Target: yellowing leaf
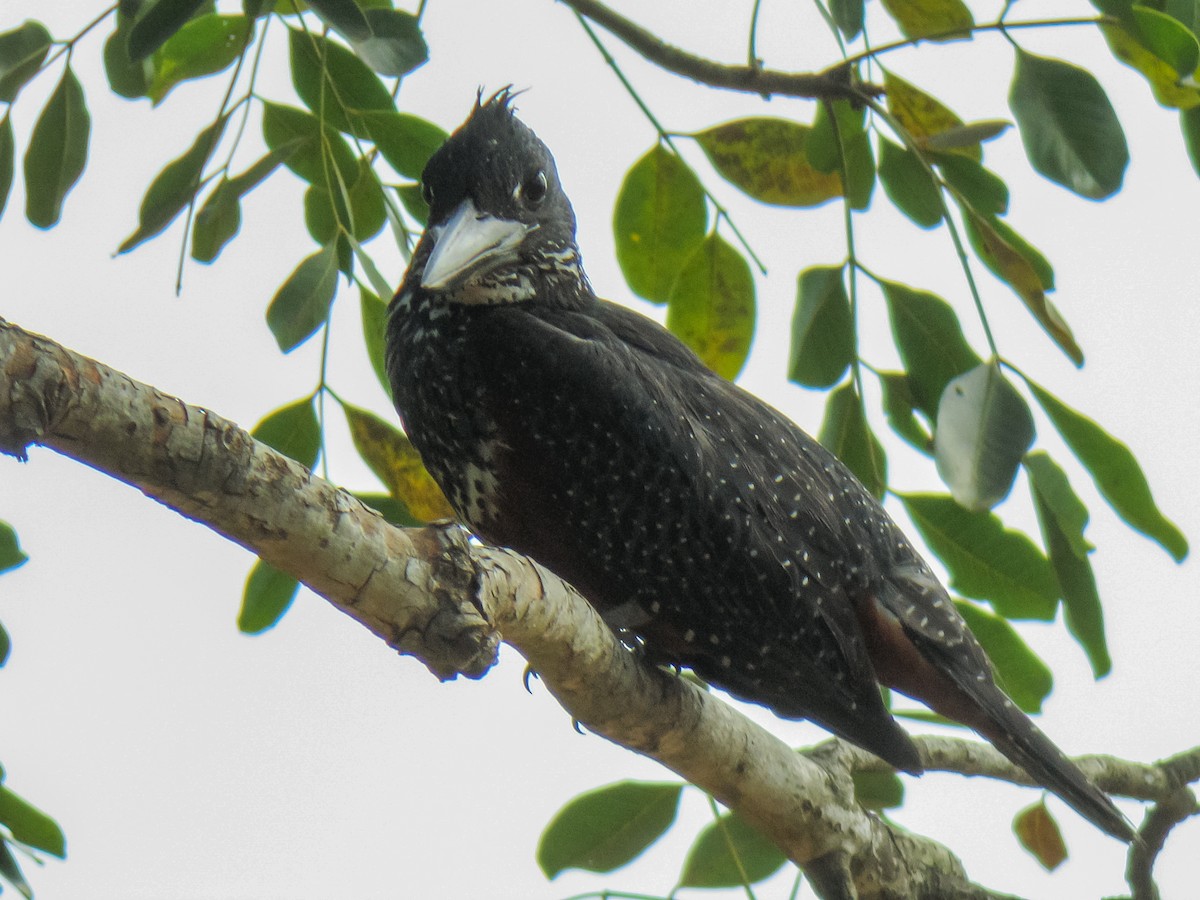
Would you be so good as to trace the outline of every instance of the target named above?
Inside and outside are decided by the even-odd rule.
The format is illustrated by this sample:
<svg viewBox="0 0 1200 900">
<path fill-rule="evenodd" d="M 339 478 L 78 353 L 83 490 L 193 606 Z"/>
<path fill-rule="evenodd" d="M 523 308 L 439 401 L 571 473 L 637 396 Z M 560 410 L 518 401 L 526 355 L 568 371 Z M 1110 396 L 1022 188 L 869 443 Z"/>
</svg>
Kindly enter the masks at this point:
<svg viewBox="0 0 1200 900">
<path fill-rule="evenodd" d="M 774 205 L 797 207 L 813 207 L 842 195 L 841 177 L 836 171 L 822 172 L 810 162 L 806 148 L 812 129 L 805 125 L 776 118 L 750 118 L 731 122 L 694 134 L 695 138 L 721 176 L 755 199 Z"/>
<path fill-rule="evenodd" d="M 962 119 L 937 99 L 890 72 L 886 72 L 884 81 L 888 110 L 905 128 L 918 146 L 965 155 L 977 161 L 981 160 L 983 154 L 978 141 L 965 143 L 960 140 L 964 132 L 964 123 Z M 939 141 L 938 137 L 948 133 L 954 137 L 948 141 L 944 139 Z M 981 131 L 979 139 L 985 139 L 986 131 Z M 938 146 L 948 142 L 954 146 Z"/>
<path fill-rule="evenodd" d="M 1200 106 L 1200 90 L 1193 86 L 1181 86 L 1178 74 L 1172 66 L 1157 56 L 1148 48 L 1123 24 L 1106 24 L 1101 24 L 1101 31 L 1114 56 L 1140 73 L 1146 78 L 1157 101 L 1164 106 L 1186 110 Z"/>
<path fill-rule="evenodd" d="M 739 252 L 716 234 L 708 237 L 687 261 L 677 277 L 668 302 L 667 326 L 696 352 L 709 368 L 728 379 L 735 379 L 743 367 L 752 342 L 755 322 L 755 288 L 749 266 Z"/>
<path fill-rule="evenodd" d="M 1084 359 L 1083 353 L 1068 325 L 1057 308 L 1045 295 L 1046 281 L 1052 278 L 1052 272 L 1043 257 L 1000 220 L 979 215 L 968 208 L 964 208 L 964 218 L 970 239 L 981 259 L 995 275 L 1010 285 L 1049 335 L 1077 366 L 1082 366 Z"/>
<path fill-rule="evenodd" d="M 454 512 L 441 490 L 425 468 L 416 449 L 405 435 L 393 426 L 367 411 L 347 404 L 343 405 L 355 446 L 364 461 L 386 486 L 391 494 L 406 505 L 413 516 L 426 522 L 454 517 Z"/>
<path fill-rule="evenodd" d="M 969 32 L 974 23 L 973 16 L 962 0 L 881 0 L 888 13 L 896 22 L 905 36 L 909 38 L 948 39 Z"/>
</svg>

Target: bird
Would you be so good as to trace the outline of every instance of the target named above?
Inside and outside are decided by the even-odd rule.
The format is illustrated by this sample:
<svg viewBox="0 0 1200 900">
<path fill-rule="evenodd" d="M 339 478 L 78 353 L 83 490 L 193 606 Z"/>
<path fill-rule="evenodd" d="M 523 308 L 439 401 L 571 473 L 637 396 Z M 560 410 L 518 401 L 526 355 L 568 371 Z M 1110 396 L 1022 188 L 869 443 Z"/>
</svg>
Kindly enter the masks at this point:
<svg viewBox="0 0 1200 900">
<path fill-rule="evenodd" d="M 837 458 L 783 414 L 705 366 L 692 350 L 654 320 L 596 295 L 582 266 L 573 211 L 548 148 L 518 117 L 508 87 L 485 99 L 481 91 L 467 120 L 430 158 L 420 180 L 428 223 L 387 313 L 386 366 L 395 404 L 407 434 L 460 520 L 481 539 L 528 555 L 577 588 L 610 625 L 656 662 L 686 668 L 734 697 L 765 706 L 784 719 L 808 719 L 908 773 L 923 771 L 918 749 L 884 703 L 881 685 L 915 698 L 939 714 L 971 727 L 1032 777 L 1109 835 L 1128 843 L 1135 833 L 1123 814 L 1001 690 L 989 659 L 934 573 L 881 504 Z"/>
</svg>

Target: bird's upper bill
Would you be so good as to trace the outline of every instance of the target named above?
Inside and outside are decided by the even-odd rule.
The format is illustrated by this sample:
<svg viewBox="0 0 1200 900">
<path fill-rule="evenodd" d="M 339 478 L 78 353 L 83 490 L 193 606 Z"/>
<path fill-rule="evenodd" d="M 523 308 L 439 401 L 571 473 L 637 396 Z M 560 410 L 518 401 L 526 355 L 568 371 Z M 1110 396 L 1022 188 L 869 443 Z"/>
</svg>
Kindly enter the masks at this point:
<svg viewBox="0 0 1200 900">
<path fill-rule="evenodd" d="M 525 238 L 537 225 L 498 217 L 481 212 L 469 196 L 459 204 L 446 223 L 431 226 L 429 233 L 434 243 L 420 282 L 423 288 L 434 291 L 450 290 L 466 284 L 474 275 L 485 273 L 505 264 L 518 261 L 518 249 Z"/>
</svg>

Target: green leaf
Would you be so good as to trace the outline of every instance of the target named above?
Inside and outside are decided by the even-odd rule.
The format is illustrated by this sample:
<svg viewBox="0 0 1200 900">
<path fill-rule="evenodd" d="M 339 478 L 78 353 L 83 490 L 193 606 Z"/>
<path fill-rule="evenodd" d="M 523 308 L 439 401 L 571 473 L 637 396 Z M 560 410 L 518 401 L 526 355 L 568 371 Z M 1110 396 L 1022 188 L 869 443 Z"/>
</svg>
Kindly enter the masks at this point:
<svg viewBox="0 0 1200 900">
<path fill-rule="evenodd" d="M 1018 813 L 1013 822 L 1013 829 L 1022 847 L 1035 857 L 1042 866 L 1050 872 L 1055 869 L 1069 856 L 1059 827 L 1042 800 Z"/>
<path fill-rule="evenodd" d="M 118 253 L 125 253 L 160 233 L 193 201 L 202 182 L 203 171 L 219 143 L 229 117 L 228 113 L 200 132 L 187 152 L 167 165 L 150 185 L 139 209 L 139 226 L 118 248 Z"/>
<path fill-rule="evenodd" d="M 960 150 L 968 150 L 974 157 L 974 151 L 980 143 L 994 139 L 1004 133 L 1013 124 L 1005 120 L 981 120 L 951 127 L 930 136 L 925 143 L 929 150 L 937 152 L 952 152 Z"/>
<path fill-rule="evenodd" d="M 7 522 L 0 521 L 0 572 L 11 570 L 23 565 L 29 557 L 21 550 L 16 532 Z"/>
<path fill-rule="evenodd" d="M 351 235 L 346 237 L 353 253 L 363 270 L 368 282 L 375 291 L 386 294 L 391 292 L 391 282 L 384 278 L 375 264 L 373 259 L 356 239 Z"/>
<path fill-rule="evenodd" d="M 1131 8 L 1132 21 L 1136 24 L 1141 42 L 1160 59 L 1170 65 L 1180 79 L 1189 78 L 1195 74 L 1200 58 L 1200 44 L 1189 29 L 1170 15 L 1147 6 L 1135 5 Z"/>
<path fill-rule="evenodd" d="M 259 634 L 275 626 L 290 606 L 298 592 L 299 581 L 260 559 L 255 563 L 247 579 L 237 623 L 239 631 L 246 634 Z"/>
<path fill-rule="evenodd" d="M 386 221 L 382 189 L 367 159 L 363 158 L 358 161 L 358 173 L 346 193 L 338 187 L 332 193 L 318 185 L 311 186 L 305 193 L 305 220 L 310 234 L 317 243 L 324 244 L 333 240 L 352 237 L 358 241 L 366 241 L 378 234 Z M 349 247 L 339 246 L 339 265 L 348 275 L 350 271 Z"/>
<path fill-rule="evenodd" d="M 1101 25 L 1101 31 L 1114 56 L 1142 74 L 1149 84 L 1155 98 L 1161 105 L 1186 110 L 1196 108 L 1200 103 L 1200 92 L 1193 77 L 1181 79 L 1174 66 L 1161 58 L 1156 51 L 1147 46 L 1147 39 L 1132 14 L 1133 6 L 1127 6 L 1122 15 L 1123 22 L 1106 22 Z"/>
<path fill-rule="evenodd" d="M 158 0 L 135 22 L 129 32 L 128 51 L 130 59 L 136 62 L 145 59 L 162 46 L 186 24 L 205 4 L 206 0 Z"/>
<path fill-rule="evenodd" d="M 210 194 L 195 216 L 193 227 L 191 254 L 194 260 L 204 263 L 212 263 L 224 247 L 239 232 L 241 223 L 240 196 L 231 181 L 224 180 Z"/>
<path fill-rule="evenodd" d="M 935 295 L 894 282 L 880 280 L 880 284 L 888 305 L 893 336 L 907 372 L 909 388 L 917 405 L 931 422 L 936 421 L 938 404 L 948 383 L 955 377 L 979 365 L 982 361 L 965 340 L 956 313 L 948 303 Z"/>
<path fill-rule="evenodd" d="M 847 382 L 830 394 L 818 438 L 821 444 L 841 459 L 871 493 L 882 499 L 887 487 L 887 467 L 884 449 L 871 431 L 866 420 L 862 402 L 851 383 Z"/>
<path fill-rule="evenodd" d="M 864 129 L 852 134 L 845 144 L 845 161 L 847 180 L 846 194 L 850 207 L 855 210 L 864 210 L 869 206 L 876 179 L 876 165 L 870 141 Z"/>
<path fill-rule="evenodd" d="M 949 39 L 969 33 L 974 23 L 973 15 L 961 0 L 882 0 L 884 7 L 899 27 L 904 36 L 911 39 Z"/>
<path fill-rule="evenodd" d="M 997 216 L 1007 212 L 1009 201 L 1009 190 L 1004 180 L 977 161 L 961 155 L 947 153 L 939 155 L 936 161 L 943 178 L 960 204 L 964 202 L 980 215 Z"/>
<path fill-rule="evenodd" d="M 267 311 L 267 322 L 281 350 L 286 354 L 305 341 L 325 322 L 336 290 L 338 267 L 337 249 L 334 243 L 329 243 L 302 261 L 277 292 Z"/>
<path fill-rule="evenodd" d="M 626 864 L 642 853 L 665 832 L 676 818 L 682 784 L 625 781 L 602 787 L 572 799 L 558 812 L 542 834 L 537 851 L 538 865 L 549 879 L 569 868 L 577 868 L 597 872 L 608 872 Z"/>
<path fill-rule="evenodd" d="M 413 219 L 423 227 L 427 225 L 429 209 L 423 198 L 420 185 L 416 184 L 395 186 L 395 190 L 405 209 Z"/>
<path fill-rule="evenodd" d="M 1092 547 L 1083 535 L 1089 516 L 1087 509 L 1072 489 L 1063 470 L 1044 451 L 1027 455 L 1025 463 L 1044 544 L 1063 593 L 1064 617 L 1069 632 L 1085 650 L 1095 678 L 1099 679 L 1111 671 L 1112 664 L 1107 645 L 1102 607 L 1089 557 Z"/>
<path fill-rule="evenodd" d="M 15 162 L 15 142 L 10 115 L 7 111 L 0 121 L 0 217 L 2 217 L 10 192 L 14 176 Z"/>
<path fill-rule="evenodd" d="M 933 438 L 914 414 L 916 407 L 906 374 L 902 372 L 879 372 L 880 382 L 882 388 L 884 413 L 892 430 L 917 450 L 928 455 L 932 452 Z"/>
<path fill-rule="evenodd" d="M 1053 677 L 1049 668 L 1029 647 L 1007 620 L 991 614 L 974 604 L 955 600 L 955 606 L 984 649 L 994 666 L 998 682 L 1019 708 L 1028 713 L 1040 712 L 1044 701 L 1053 688 Z"/>
<path fill-rule="evenodd" d="M 908 133 L 913 142 L 919 147 L 933 149 L 929 144 L 945 133 L 958 133 L 965 125 L 961 118 L 933 96 L 889 71 L 885 71 L 884 84 L 888 109 L 892 115 Z M 976 143 L 955 148 L 952 152 L 979 161 L 982 157 L 982 148 Z"/>
<path fill-rule="evenodd" d="M 157 106 L 174 87 L 184 81 L 212 75 L 229 67 L 245 51 L 250 35 L 251 21 L 243 16 L 224 16 L 210 14 L 189 22 L 163 45 L 153 56 L 154 73 L 146 93 Z"/>
<path fill-rule="evenodd" d="M 852 777 L 855 789 L 855 798 L 860 805 L 875 811 L 902 806 L 904 798 L 904 783 L 894 772 L 853 772 Z"/>
<path fill-rule="evenodd" d="M 306 190 L 304 196 L 304 216 L 306 228 L 310 236 L 317 244 L 324 245 L 332 242 L 338 245 L 339 268 L 349 275 L 351 258 L 348 248 L 339 229 L 339 221 L 348 224 L 349 216 L 340 191 L 333 195 L 326 189 L 313 185 Z"/>
<path fill-rule="evenodd" d="M 1023 456 L 1033 442 L 1035 432 L 1032 415 L 1024 399 L 1004 376 L 996 361 L 982 364 L 949 382 L 939 403 L 935 436 L 935 459 L 939 474 L 957 502 L 968 509 L 983 510 L 992 508 L 1010 493 Z"/>
<path fill-rule="evenodd" d="M 1102 87 L 1088 71 L 1060 60 L 1037 56 L 1018 49 L 1009 103 L 1018 124 L 1027 156 L 1034 169 L 1049 179 L 1088 199 L 1104 199 L 1120 189 L 1129 158 L 1125 136 L 1115 112 Z"/>
<path fill-rule="evenodd" d="M 376 74 L 352 52 L 337 42 L 297 29 L 289 29 L 290 66 L 293 86 L 304 104 L 327 124 L 343 132 L 365 138 L 369 136 L 359 113 L 368 110 L 390 111 L 394 106 L 390 93 Z"/>
<path fill-rule="evenodd" d="M 837 171 L 822 172 L 809 161 L 806 147 L 812 128 L 787 120 L 763 117 L 737 120 L 692 135 L 720 175 L 753 198 L 768 204 L 792 207 L 810 207 L 819 205 L 842 195 L 841 177 Z"/>
<path fill-rule="evenodd" d="M 416 116 L 393 112 L 368 112 L 361 116 L 368 138 L 372 140 L 387 163 L 403 177 L 419 180 L 426 164 L 432 155 L 445 141 L 448 135 L 444 130 L 435 124 Z"/>
<path fill-rule="evenodd" d="M 854 325 L 849 301 L 843 281 L 843 266 L 833 267 L 814 267 L 806 270 L 798 276 L 797 300 L 792 322 L 788 379 L 806 387 L 827 388 L 839 382 L 853 360 L 856 352 Z"/>
<path fill-rule="evenodd" d="M 721 815 L 702 830 L 690 848 L 678 883 L 678 887 L 713 888 L 732 887 L 757 883 L 771 876 L 788 861 L 780 849 L 735 813 Z"/>
<path fill-rule="evenodd" d="M 1036 619 L 1048 621 L 1054 619 L 1059 595 L 1059 587 L 1048 560 L 1026 535 L 1006 529 L 993 513 L 967 511 L 949 496 L 925 494 L 900 494 L 900 498 L 913 523 L 925 541 L 949 571 L 951 588 L 972 598 L 987 600 L 1001 616 L 1011 619 Z"/>
<path fill-rule="evenodd" d="M 823 173 L 837 172 L 841 164 L 841 152 L 838 144 L 846 145 L 865 135 L 865 107 L 852 105 L 848 100 L 821 102 L 817 106 L 815 117 L 805 142 L 805 155 L 814 168 Z"/>
<path fill-rule="evenodd" d="M 1188 555 L 1188 543 L 1181 531 L 1160 512 L 1153 498 L 1143 471 L 1129 448 L 1102 429 L 1097 423 L 1072 409 L 1026 376 L 1026 383 L 1068 446 L 1088 471 L 1102 496 L 1126 523 L 1162 546 L 1178 563 Z"/>
<path fill-rule="evenodd" d="M 416 17 L 406 12 L 389 9 L 366 9 L 365 14 L 371 29 L 371 35 L 364 40 L 351 40 L 355 53 L 374 70 L 382 75 L 392 77 L 403 77 L 428 61 L 429 52 Z"/>
<path fill-rule="evenodd" d="M 365 288 L 360 288 L 361 316 L 364 340 L 369 360 L 382 387 L 391 397 L 391 386 L 386 367 L 385 336 L 387 317 L 387 304 L 377 295 Z"/>
<path fill-rule="evenodd" d="M 670 294 L 666 321 L 667 327 L 696 352 L 706 365 L 723 377 L 734 381 L 743 367 L 752 343 L 756 318 L 754 282 L 749 265 L 739 252 L 714 232 L 695 251 L 680 271 Z"/>
<path fill-rule="evenodd" d="M 35 124 L 24 159 L 26 195 L 26 215 L 31 224 L 41 228 L 49 228 L 57 224 L 61 216 L 63 201 L 81 175 L 86 164 L 90 131 L 90 119 L 82 86 L 68 65 Z"/>
<path fill-rule="evenodd" d="M 360 158 L 358 176 L 351 186 L 349 192 L 350 209 L 352 218 L 351 234 L 358 242 L 366 242 L 378 234 L 386 223 L 383 192 L 378 178 L 375 174 L 368 159 Z"/>
<path fill-rule="evenodd" d="M 252 432 L 254 438 L 311 469 L 315 463 L 320 449 L 320 428 L 313 405 L 313 397 L 306 397 L 272 412 L 258 423 Z"/>
<path fill-rule="evenodd" d="M 440 488 L 422 464 L 419 454 L 408 438 L 396 428 L 373 414 L 349 404 L 342 403 L 353 442 L 362 459 L 395 498 L 403 503 L 411 515 L 425 522 L 453 518 L 454 513 Z"/>
<path fill-rule="evenodd" d="M 321 19 L 351 40 L 364 40 L 370 37 L 371 31 L 363 11 L 354 0 L 309 0 L 308 4 Z"/>
<path fill-rule="evenodd" d="M 664 303 L 668 301 L 677 276 L 685 264 L 703 243 L 707 222 L 704 190 L 695 175 L 680 158 L 660 145 L 656 146 L 636 162 L 626 175 L 616 201 L 613 225 L 617 259 L 628 285 L 635 294 L 651 302 Z"/>
<path fill-rule="evenodd" d="M 279 153 L 287 152 L 284 162 L 289 169 L 304 181 L 330 192 L 341 189 L 338 184 L 353 185 L 358 173 L 358 158 L 340 134 L 328 126 L 322 126 L 318 119 L 306 111 L 264 101 L 263 122 L 264 139 L 269 149 Z"/>
<path fill-rule="evenodd" d="M 400 527 L 417 527 L 425 524 L 422 520 L 412 515 L 403 502 L 389 494 L 355 493 L 354 496 L 367 506 L 380 513 L 387 522 Z"/>
<path fill-rule="evenodd" d="M 5 665 L 11 652 L 11 639 L 5 628 L 0 623 L 0 668 Z"/>
<path fill-rule="evenodd" d="M 52 37 L 43 24 L 34 20 L 28 20 L 18 27 L 0 34 L 0 102 L 12 103 L 21 89 L 39 70 L 52 44 Z"/>
<path fill-rule="evenodd" d="M 1195 172 L 1200 176 L 1200 105 L 1191 109 L 1180 111 L 1180 122 L 1189 159 Z"/>
<path fill-rule="evenodd" d="M 6 787 L 0 784 L 0 824 L 7 828 L 15 840 L 59 858 L 65 858 L 65 838 L 59 825 L 49 816 L 29 803 Z"/>
<path fill-rule="evenodd" d="M 132 22 L 131 17 L 123 13 L 119 4 L 116 28 L 106 41 L 103 50 L 103 58 L 106 76 L 111 88 L 116 95 L 129 99 L 145 97 L 155 71 L 154 63 L 148 58 L 135 61 L 130 58 L 128 47 L 128 35 Z"/>
<path fill-rule="evenodd" d="M 18 864 L 9 847 L 9 843 L 0 837 L 0 877 L 8 882 L 27 900 L 33 900 L 33 893 L 32 889 L 24 877 Z"/>
<path fill-rule="evenodd" d="M 239 231 L 241 222 L 240 199 L 268 177 L 289 154 L 300 145 L 293 144 L 280 151 L 270 151 L 244 172 L 233 178 L 224 180 L 211 192 L 195 218 L 191 251 L 193 259 L 205 263 L 210 263 L 217 257 L 223 248 Z"/>
<path fill-rule="evenodd" d="M 881 136 L 879 152 L 879 176 L 885 192 L 894 205 L 908 218 L 922 228 L 931 228 L 942 222 L 943 210 L 940 189 L 915 153 Z"/>
<path fill-rule="evenodd" d="M 863 29 L 865 0 L 830 0 L 830 11 L 835 23 L 846 39 L 853 40 Z"/>
</svg>

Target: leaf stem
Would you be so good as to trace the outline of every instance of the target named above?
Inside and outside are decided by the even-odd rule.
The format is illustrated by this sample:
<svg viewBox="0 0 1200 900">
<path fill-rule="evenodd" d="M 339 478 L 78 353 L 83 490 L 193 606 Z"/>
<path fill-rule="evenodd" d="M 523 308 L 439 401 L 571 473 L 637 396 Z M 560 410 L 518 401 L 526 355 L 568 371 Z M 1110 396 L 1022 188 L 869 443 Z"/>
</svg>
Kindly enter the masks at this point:
<svg viewBox="0 0 1200 900">
<path fill-rule="evenodd" d="M 998 358 L 999 352 L 982 301 L 961 236 L 952 216 L 943 191 L 941 179 L 937 176 L 927 158 L 901 123 L 895 119 L 885 107 L 874 98 L 864 95 L 860 100 L 885 122 L 915 156 L 925 169 L 928 175 L 939 188 L 937 194 L 941 212 L 957 254 L 992 356 Z"/>
<path fill-rule="evenodd" d="M 177 297 L 181 294 L 183 277 L 187 254 L 188 238 L 195 213 L 198 192 L 203 169 L 197 172 L 197 181 L 186 208 L 177 267 L 175 291 Z M 212 129 L 225 115 L 245 61 L 247 52 L 254 38 L 255 30 L 253 20 L 247 23 L 246 35 L 233 72 L 219 106 L 217 115 L 208 127 Z M 205 162 L 211 157 L 222 135 L 214 131 L 205 152 Z"/>
<path fill-rule="evenodd" d="M 624 73 L 615 59 L 597 36 L 587 20 L 582 14 L 575 12 L 576 17 L 582 27 L 632 99 L 658 133 L 659 139 L 670 148 L 685 166 L 695 174 L 674 143 L 672 133 L 668 132 L 647 105 Z M 700 181 L 706 197 L 714 206 L 716 222 L 723 219 L 728 223 L 731 230 L 761 273 L 765 275 L 767 271 L 766 266 L 750 245 L 726 209 Z"/>
<path fill-rule="evenodd" d="M 748 900 L 757 900 L 752 889 L 749 876 L 740 857 L 737 852 L 728 829 L 728 819 L 722 816 L 715 800 L 712 795 L 706 793 L 705 795 L 713 815 L 714 821 L 720 830 L 728 852 L 736 867 Z"/>
</svg>

